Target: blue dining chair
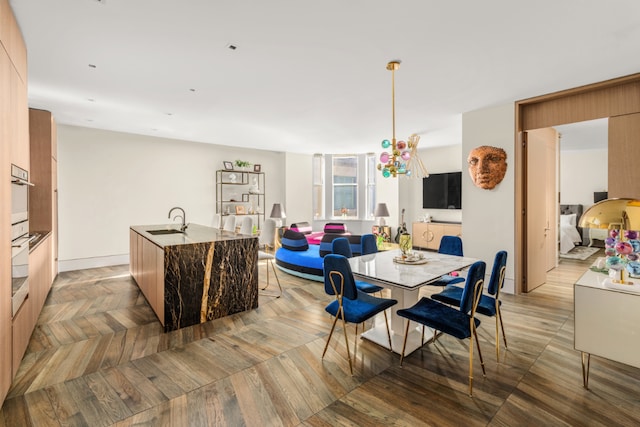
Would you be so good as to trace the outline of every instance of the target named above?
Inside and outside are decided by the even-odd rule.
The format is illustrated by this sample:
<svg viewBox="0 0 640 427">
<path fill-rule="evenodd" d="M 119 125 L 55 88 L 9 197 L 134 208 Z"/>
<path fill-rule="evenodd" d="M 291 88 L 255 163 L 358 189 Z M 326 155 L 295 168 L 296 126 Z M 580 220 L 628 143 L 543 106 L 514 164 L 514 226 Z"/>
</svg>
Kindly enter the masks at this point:
<svg viewBox="0 0 640 427">
<path fill-rule="evenodd" d="M 351 248 L 349 240 L 345 237 L 341 237 L 333 240 L 332 243 L 332 253 L 335 254 L 341 255 L 347 258 L 351 258 L 353 257 Z M 370 294 L 383 291 L 383 287 L 366 282 L 362 281 L 356 280 L 356 286 L 359 291 Z M 326 261 L 326 255 L 325 258 Z"/>
<path fill-rule="evenodd" d="M 366 255 L 379 252 L 378 251 L 376 236 L 372 234 L 364 234 L 361 238 L 362 252 L 361 250 L 362 255 Z"/>
<path fill-rule="evenodd" d="M 384 313 L 385 320 L 389 342 L 389 348 L 391 348 L 391 338 L 387 316 L 385 310 L 396 304 L 398 300 L 392 299 L 380 298 L 369 295 L 358 290 L 355 285 L 355 281 L 347 258 L 341 255 L 329 254 L 324 258 L 324 287 L 327 294 L 336 296 L 335 300 L 326 306 L 325 310 L 334 317 L 333 323 L 322 356 L 324 358 L 338 319 L 342 321 L 351 375 L 353 375 L 352 364 L 347 336 L 346 323 L 354 323 L 356 328 L 355 334 L 357 339 L 357 325 L 371 318 L 380 312 Z"/>
<path fill-rule="evenodd" d="M 463 257 L 463 252 L 462 239 L 458 236 L 452 236 L 446 235 L 442 237 L 439 247 L 438 253 Z M 445 286 L 463 282 L 465 279 L 456 275 L 448 274 L 442 276 L 436 281 L 430 283 L 428 285 L 445 287 Z"/>
<path fill-rule="evenodd" d="M 504 283 L 507 259 L 507 251 L 499 251 L 496 255 L 494 261 L 491 276 L 487 288 L 488 295 L 482 295 L 477 308 L 477 312 L 487 316 L 496 318 L 496 358 L 499 363 L 500 343 L 499 333 L 501 329 L 505 347 L 507 350 L 507 341 L 500 309 L 501 303 L 499 296 Z M 441 292 L 430 297 L 436 300 L 454 306 L 459 306 L 462 298 L 463 288 L 456 286 L 448 286 Z"/>
<path fill-rule="evenodd" d="M 475 339 L 484 377 L 486 373 L 476 330 L 481 321 L 475 317 L 476 309 L 482 293 L 486 264 L 482 261 L 477 261 L 469 268 L 459 310 L 429 298 L 424 297 L 410 308 L 398 310 L 396 314 L 407 319 L 407 323 L 401 356 L 400 365 L 403 361 L 410 322 L 413 321 L 429 327 L 460 339 L 470 338 L 469 349 L 469 395 L 472 396 L 473 376 L 473 339 Z"/>
</svg>

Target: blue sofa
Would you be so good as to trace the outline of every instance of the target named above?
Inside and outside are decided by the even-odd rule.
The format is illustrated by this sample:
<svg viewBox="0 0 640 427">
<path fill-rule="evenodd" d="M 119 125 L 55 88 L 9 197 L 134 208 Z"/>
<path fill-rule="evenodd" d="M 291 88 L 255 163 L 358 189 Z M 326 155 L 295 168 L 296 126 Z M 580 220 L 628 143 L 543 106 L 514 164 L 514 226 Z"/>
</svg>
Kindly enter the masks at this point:
<svg viewBox="0 0 640 427">
<path fill-rule="evenodd" d="M 278 268 L 286 273 L 311 280 L 323 282 L 323 268 L 324 256 L 332 252 L 332 242 L 335 238 L 344 237 L 348 239 L 354 256 L 358 256 L 362 254 L 362 241 L 370 238 L 363 239 L 365 236 L 353 235 L 347 236 L 336 234 L 325 234 L 322 239 L 320 245 L 309 245 L 304 234 L 287 229 L 282 238 L 282 247 L 277 250 L 275 256 L 275 261 Z M 375 242 L 375 237 L 371 235 L 374 240 Z"/>
</svg>

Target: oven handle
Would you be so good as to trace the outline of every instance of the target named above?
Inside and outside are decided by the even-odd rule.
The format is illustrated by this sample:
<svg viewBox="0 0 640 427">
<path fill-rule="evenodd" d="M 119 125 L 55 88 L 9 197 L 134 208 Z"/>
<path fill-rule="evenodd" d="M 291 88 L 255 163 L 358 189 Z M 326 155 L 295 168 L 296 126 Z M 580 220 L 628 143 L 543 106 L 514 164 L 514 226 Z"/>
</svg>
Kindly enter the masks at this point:
<svg viewBox="0 0 640 427">
<path fill-rule="evenodd" d="M 36 185 L 32 183 L 16 177 L 14 177 L 11 182 L 13 183 L 11 184 L 23 185 L 34 186 Z"/>
</svg>

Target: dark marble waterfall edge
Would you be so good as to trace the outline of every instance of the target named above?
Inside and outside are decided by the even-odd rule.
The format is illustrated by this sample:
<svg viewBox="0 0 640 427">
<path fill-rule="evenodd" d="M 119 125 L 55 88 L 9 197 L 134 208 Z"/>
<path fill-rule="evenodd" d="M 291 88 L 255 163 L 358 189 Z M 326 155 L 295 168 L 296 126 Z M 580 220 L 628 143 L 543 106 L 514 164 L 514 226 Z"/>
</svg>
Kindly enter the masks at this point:
<svg viewBox="0 0 640 427">
<path fill-rule="evenodd" d="M 258 243 L 257 239 L 240 239 L 172 246 L 165 246 L 165 332 L 174 330 L 248 310 L 258 308 L 258 269 L 257 261 Z M 206 305 L 206 318 L 201 321 L 201 312 L 207 256 L 211 245 L 215 245 Z"/>
</svg>

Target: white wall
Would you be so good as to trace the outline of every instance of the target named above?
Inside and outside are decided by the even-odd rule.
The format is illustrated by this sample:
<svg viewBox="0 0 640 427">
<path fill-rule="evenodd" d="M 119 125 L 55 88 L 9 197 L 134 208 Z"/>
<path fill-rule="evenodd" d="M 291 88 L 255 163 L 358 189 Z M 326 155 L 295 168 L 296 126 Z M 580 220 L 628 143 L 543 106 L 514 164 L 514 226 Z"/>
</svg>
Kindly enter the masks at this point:
<svg viewBox="0 0 640 427">
<path fill-rule="evenodd" d="M 185 209 L 188 222 L 212 226 L 216 198 L 215 171 L 222 168 L 222 161 L 244 160 L 262 165 L 266 180 L 266 195 L 267 217 L 273 202 L 284 200 L 285 155 L 278 152 L 242 149 L 69 126 L 58 125 L 59 244 L 60 271 L 106 265 L 128 263 L 129 225 L 165 224 L 171 221 L 166 217 L 173 206 L 180 206 Z"/>
<path fill-rule="evenodd" d="M 313 218 L 312 182 L 312 166 L 313 156 L 300 154 L 286 153 L 286 170 L 285 174 L 286 190 L 286 195 L 283 201 L 287 217 L 284 223 L 288 225 L 297 222 L 307 222 L 311 223 Z"/>
<path fill-rule="evenodd" d="M 475 187 L 468 173 L 463 173 L 462 190 L 462 224 L 465 255 L 482 259 L 487 263 L 487 271 L 489 275 L 496 252 L 506 250 L 508 254 L 506 277 L 504 291 L 508 293 L 514 293 L 515 223 L 514 213 L 515 207 L 514 143 L 515 137 L 515 112 L 514 103 L 487 108 L 463 114 L 462 143 L 461 161 L 466 166 L 466 157 L 473 148 L 483 145 L 488 145 L 502 148 L 506 151 L 508 167 L 505 178 L 497 187 L 491 190 L 486 190 Z"/>
<path fill-rule="evenodd" d="M 560 204 L 583 204 L 585 210 L 593 204 L 593 193 L 596 191 L 607 191 L 608 187 L 608 150 L 578 150 L 576 151 L 564 150 L 560 152 Z"/>
</svg>

